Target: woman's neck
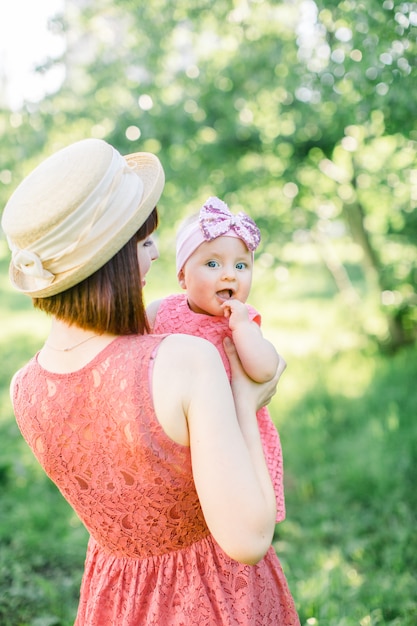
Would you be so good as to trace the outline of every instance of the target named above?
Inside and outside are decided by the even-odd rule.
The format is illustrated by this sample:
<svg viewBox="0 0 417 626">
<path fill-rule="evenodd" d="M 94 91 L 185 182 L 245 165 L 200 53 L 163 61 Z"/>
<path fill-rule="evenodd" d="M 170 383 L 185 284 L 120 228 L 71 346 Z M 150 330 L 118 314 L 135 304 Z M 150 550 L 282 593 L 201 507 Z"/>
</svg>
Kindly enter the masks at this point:
<svg viewBox="0 0 417 626">
<path fill-rule="evenodd" d="M 38 361 L 41 366 L 50 371 L 58 373 L 66 373 L 80 369 L 88 363 L 112 341 L 116 336 L 108 333 L 102 333 L 89 329 L 84 329 L 73 324 L 71 325 L 63 321 L 52 317 L 51 329 L 43 347 L 38 356 Z"/>
</svg>

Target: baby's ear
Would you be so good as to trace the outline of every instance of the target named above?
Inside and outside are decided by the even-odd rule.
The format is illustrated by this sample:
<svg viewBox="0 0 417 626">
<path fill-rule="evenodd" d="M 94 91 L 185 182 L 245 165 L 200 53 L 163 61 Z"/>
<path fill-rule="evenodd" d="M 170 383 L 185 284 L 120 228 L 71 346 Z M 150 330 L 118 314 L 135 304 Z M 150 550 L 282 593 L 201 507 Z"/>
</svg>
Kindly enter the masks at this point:
<svg viewBox="0 0 417 626">
<path fill-rule="evenodd" d="M 181 269 L 178 275 L 178 281 L 181 288 L 185 290 L 187 288 L 186 286 L 184 270 L 182 269 Z"/>
</svg>

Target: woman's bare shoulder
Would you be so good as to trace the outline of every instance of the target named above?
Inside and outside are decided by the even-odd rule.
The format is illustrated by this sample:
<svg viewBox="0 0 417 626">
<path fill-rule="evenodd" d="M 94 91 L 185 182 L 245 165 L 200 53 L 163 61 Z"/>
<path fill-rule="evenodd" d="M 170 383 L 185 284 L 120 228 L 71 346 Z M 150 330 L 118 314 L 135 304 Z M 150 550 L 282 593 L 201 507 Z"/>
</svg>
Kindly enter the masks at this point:
<svg viewBox="0 0 417 626">
<path fill-rule="evenodd" d="M 175 355 L 177 358 L 185 361 L 190 360 L 196 362 L 201 360 L 215 358 L 215 359 L 220 358 L 218 351 L 213 344 L 206 339 L 184 334 L 172 334 L 167 336 L 161 344 L 159 352 L 162 347 L 162 353 L 167 353 L 167 355 Z"/>
<path fill-rule="evenodd" d="M 209 381 L 218 386 L 220 394 L 221 381 L 216 379 L 224 372 L 224 376 L 227 382 L 226 375 L 218 352 L 212 344 L 205 340 L 189 335 L 173 334 L 167 336 L 161 341 L 155 358 L 153 370 L 153 399 L 156 416 L 162 427 L 169 437 L 182 445 L 190 445 L 188 415 L 189 407 L 192 402 L 203 402 L 202 398 L 204 394 L 202 390 L 207 390 Z M 203 403 L 208 406 L 208 401 Z"/>
</svg>

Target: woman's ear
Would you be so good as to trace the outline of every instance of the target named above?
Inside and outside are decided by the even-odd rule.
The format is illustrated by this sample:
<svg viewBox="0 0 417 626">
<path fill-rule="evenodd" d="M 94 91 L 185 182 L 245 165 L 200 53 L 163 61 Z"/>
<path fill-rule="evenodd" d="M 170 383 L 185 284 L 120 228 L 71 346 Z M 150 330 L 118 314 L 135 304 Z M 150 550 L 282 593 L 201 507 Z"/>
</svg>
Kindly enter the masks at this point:
<svg viewBox="0 0 417 626">
<path fill-rule="evenodd" d="M 178 281 L 181 288 L 185 290 L 186 288 L 185 276 L 184 271 L 182 268 L 178 274 Z"/>
</svg>

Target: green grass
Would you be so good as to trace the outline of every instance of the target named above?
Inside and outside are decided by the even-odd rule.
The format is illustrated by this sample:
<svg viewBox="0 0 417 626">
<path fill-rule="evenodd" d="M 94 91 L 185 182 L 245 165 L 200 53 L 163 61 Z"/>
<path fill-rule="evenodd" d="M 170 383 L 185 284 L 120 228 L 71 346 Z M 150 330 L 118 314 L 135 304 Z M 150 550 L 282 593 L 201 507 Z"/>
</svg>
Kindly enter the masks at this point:
<svg viewBox="0 0 417 626">
<path fill-rule="evenodd" d="M 416 507 L 415 482 L 417 426 L 415 422 L 417 399 L 412 391 L 417 374 L 417 365 L 414 351 L 410 349 L 389 360 L 376 355 L 343 352 L 323 362 L 315 354 L 314 363 L 308 358 L 298 361 L 297 367 L 300 382 L 304 372 L 310 369 L 310 380 L 299 396 L 296 391 L 287 403 L 281 400 L 276 419 L 280 423 L 286 469 L 287 521 L 277 529 L 277 551 L 283 558 L 303 624 L 348 625 L 394 624 L 409 626 L 417 623 L 417 602 L 415 576 L 417 570 Z"/>
<path fill-rule="evenodd" d="M 291 267 L 287 281 L 279 282 L 267 268 L 258 270 L 251 301 L 263 313 L 264 331 L 289 362 L 277 394 L 269 408 L 279 428 L 284 449 L 287 519 L 276 528 L 275 546 L 283 565 L 304 626 L 411 626 L 417 623 L 417 600 L 415 576 L 417 569 L 417 546 L 416 529 L 417 494 L 414 487 L 417 462 L 417 395 L 413 389 L 417 378 L 417 354 L 413 346 L 392 357 L 381 355 L 363 333 L 362 328 L 378 328 L 381 322 L 365 301 L 360 309 L 350 308 L 337 293 L 327 274 L 311 264 Z M 58 492 L 38 467 L 15 425 L 8 396 L 8 385 L 13 372 L 41 346 L 49 321 L 31 310 L 30 301 L 11 292 L 4 277 L 6 272 L 4 254 L 0 269 L 1 322 L 0 423 L 1 452 L 0 461 L 0 625 L 5 626 L 70 626 L 74 620 L 87 538 L 86 532 Z M 148 288 L 148 301 L 176 288 L 173 272 L 163 264 L 154 267 Z"/>
<path fill-rule="evenodd" d="M 276 292 L 277 309 L 291 310 L 291 317 L 270 312 L 275 342 L 287 358 L 288 367 L 273 405 L 273 415 L 280 431 L 284 450 L 287 511 L 287 521 L 277 527 L 275 546 L 284 566 L 298 607 L 302 624 L 330 626 L 369 626 L 379 624 L 411 626 L 417 623 L 417 602 L 415 573 L 417 569 L 417 497 L 414 486 L 417 463 L 417 395 L 414 390 L 417 373 L 417 358 L 414 346 L 390 358 L 380 354 L 357 328 L 358 313 L 349 312 L 336 294 L 320 297 L 319 285 L 315 297 L 304 298 L 303 280 L 296 280 L 292 287 L 287 285 L 290 306 L 281 300 L 279 286 Z"/>
</svg>

